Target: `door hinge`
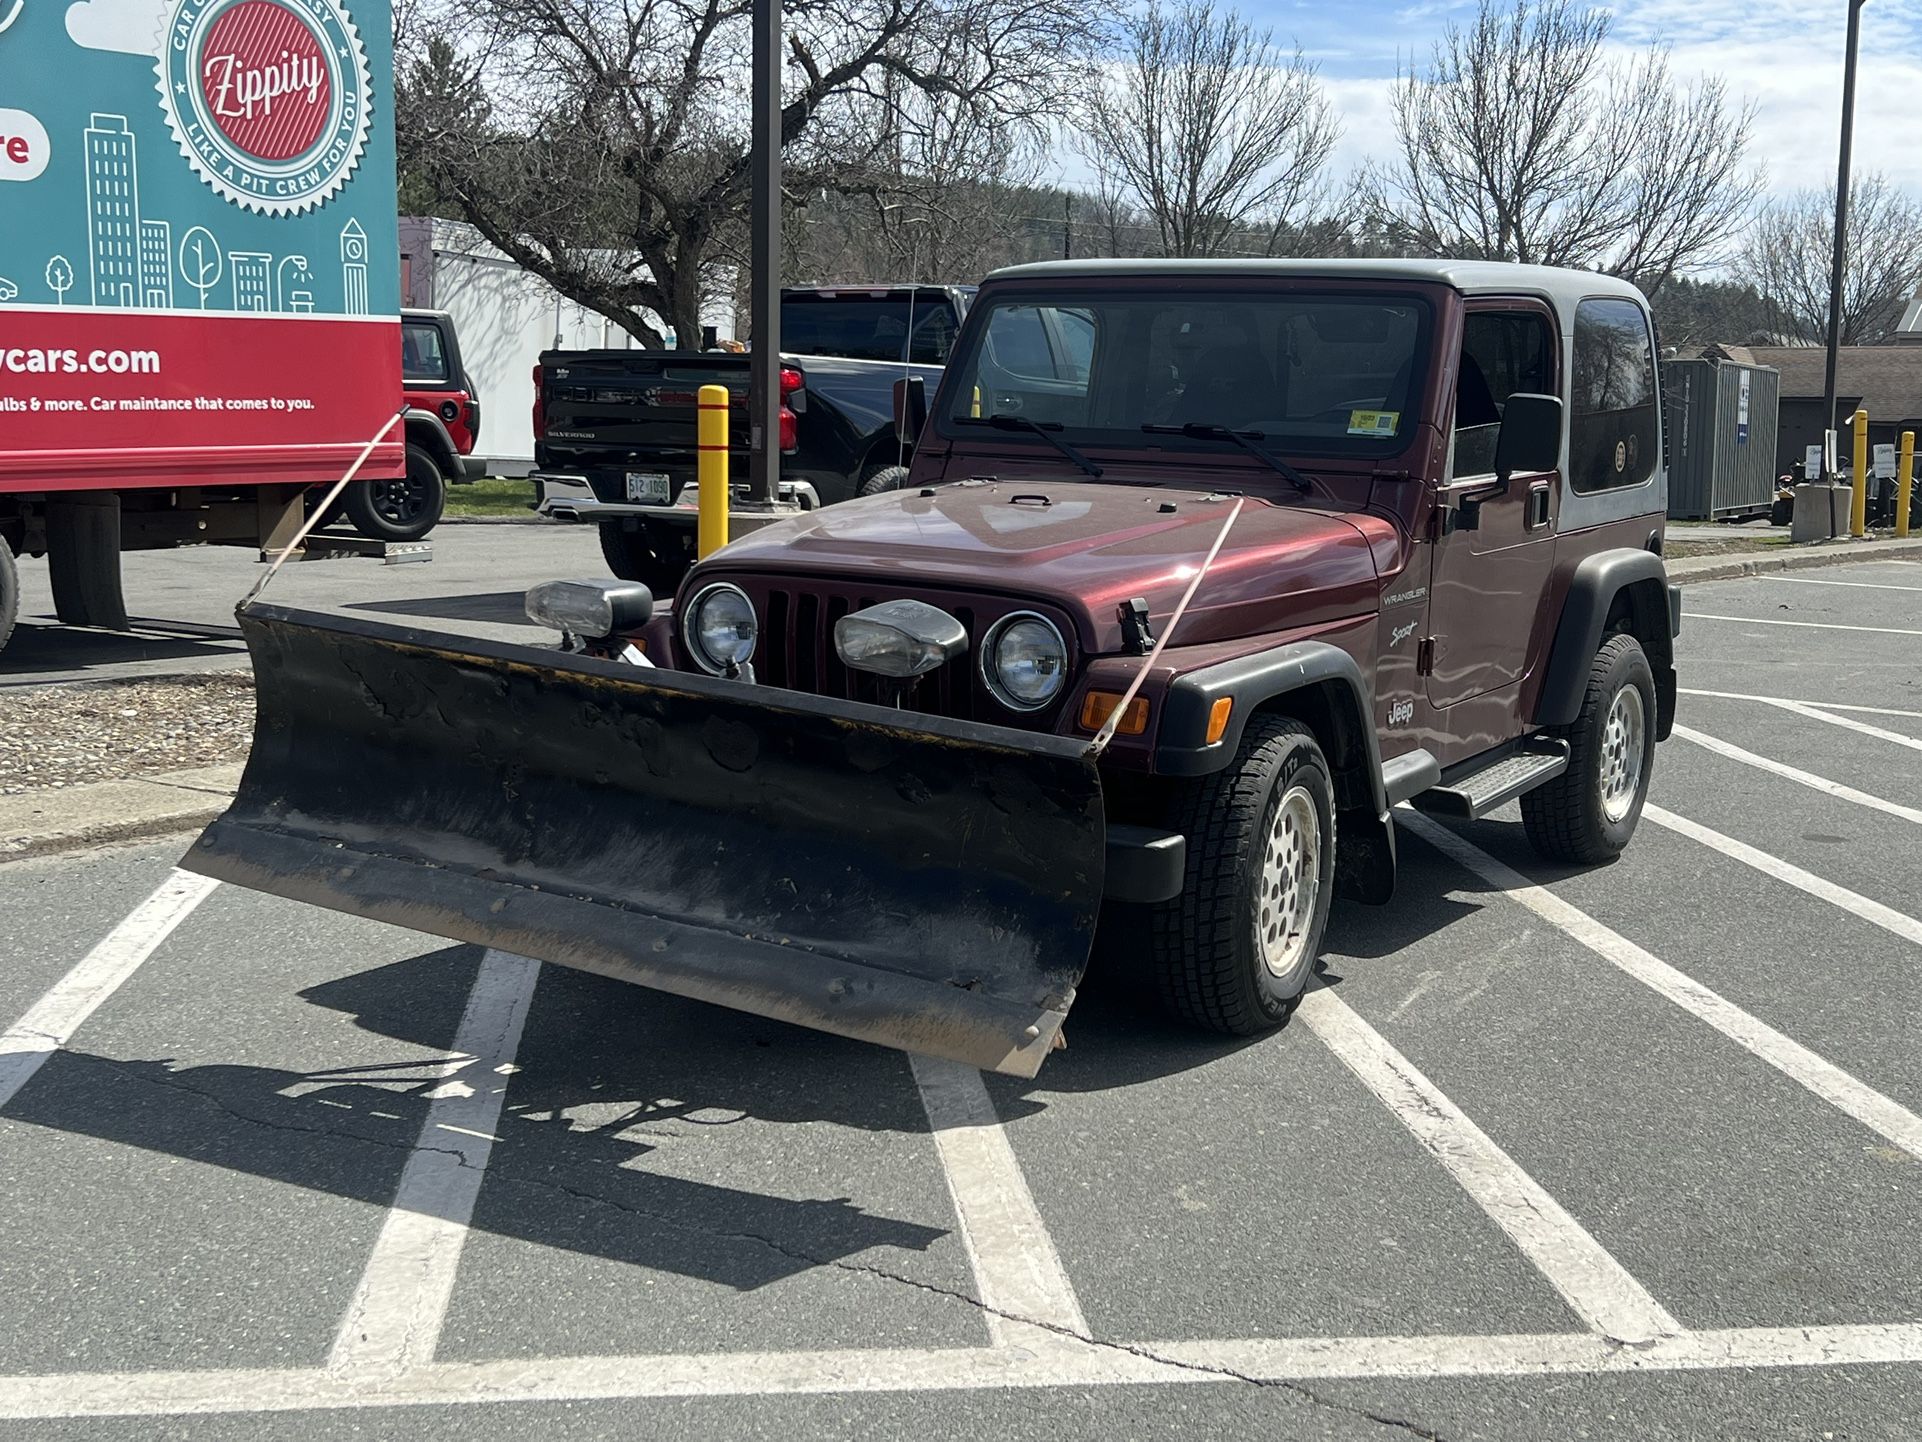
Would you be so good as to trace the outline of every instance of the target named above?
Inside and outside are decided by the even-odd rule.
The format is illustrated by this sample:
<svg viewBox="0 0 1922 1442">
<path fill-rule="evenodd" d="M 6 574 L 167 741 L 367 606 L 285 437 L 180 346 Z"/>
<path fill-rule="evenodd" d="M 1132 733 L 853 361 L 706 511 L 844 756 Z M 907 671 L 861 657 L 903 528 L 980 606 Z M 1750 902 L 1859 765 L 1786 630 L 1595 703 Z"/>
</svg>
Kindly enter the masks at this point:
<svg viewBox="0 0 1922 1442">
<path fill-rule="evenodd" d="M 1433 673 L 1437 638 L 1431 636 L 1422 638 L 1417 647 L 1416 663 L 1418 675 L 1426 676 Z"/>
</svg>

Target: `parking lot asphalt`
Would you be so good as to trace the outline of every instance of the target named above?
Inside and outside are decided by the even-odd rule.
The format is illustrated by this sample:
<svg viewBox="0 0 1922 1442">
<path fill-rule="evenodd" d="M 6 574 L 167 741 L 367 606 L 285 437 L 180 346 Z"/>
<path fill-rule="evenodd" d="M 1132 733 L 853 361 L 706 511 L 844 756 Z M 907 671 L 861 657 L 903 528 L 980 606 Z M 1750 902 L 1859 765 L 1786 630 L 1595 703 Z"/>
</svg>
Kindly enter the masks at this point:
<svg viewBox="0 0 1922 1442">
<path fill-rule="evenodd" d="M 255 552 L 233 546 L 130 552 L 123 557 L 123 589 L 132 626 L 127 633 L 58 627 L 45 561 L 21 561 L 22 599 L 18 627 L 0 657 L 0 687 L 245 668 L 247 656 L 234 621 L 234 608 L 264 572 Z M 533 639 L 544 633 L 527 622 L 521 607 L 524 590 L 538 581 L 573 575 L 607 575 L 594 527 L 551 524 L 449 524 L 431 534 L 432 560 L 390 565 L 364 557 L 305 561 L 283 566 L 263 598 L 274 603 L 357 614 L 369 619 L 503 639 Z"/>
<path fill-rule="evenodd" d="M 1283 1032 L 1251 1043 L 1184 1033 L 1139 1003 L 1124 965 L 1097 966 L 1067 1027 L 1070 1044 L 1030 1083 L 933 1063 L 205 882 L 172 869 L 188 838 L 0 866 L 0 1281 L 14 1300 L 0 1345 L 0 1431 L 37 1437 L 1114 1436 L 1911 1439 L 1922 1411 L 1922 565 L 1887 563 L 1690 587 L 1680 648 L 1683 729 L 1659 750 L 1649 811 L 1614 865 L 1575 871 L 1535 860 L 1512 810 L 1468 826 L 1405 814 L 1399 894 L 1389 907 L 1337 906 L 1324 982 Z"/>
</svg>

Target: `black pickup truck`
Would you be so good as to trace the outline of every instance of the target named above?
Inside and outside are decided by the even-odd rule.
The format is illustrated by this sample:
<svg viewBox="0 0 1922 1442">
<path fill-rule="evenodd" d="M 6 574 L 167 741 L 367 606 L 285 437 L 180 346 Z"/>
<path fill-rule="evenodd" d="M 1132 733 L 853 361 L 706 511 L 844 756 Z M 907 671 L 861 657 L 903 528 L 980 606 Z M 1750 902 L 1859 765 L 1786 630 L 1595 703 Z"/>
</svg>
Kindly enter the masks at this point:
<svg viewBox="0 0 1922 1442">
<path fill-rule="evenodd" d="M 604 555 L 613 572 L 669 596 L 695 556 L 696 403 L 700 386 L 721 384 L 732 393 L 730 478 L 736 487 L 746 485 L 748 355 L 721 351 L 590 350 L 544 352 L 535 376 L 536 508 L 556 520 L 599 524 Z M 787 290 L 782 300 L 782 496 L 809 509 L 896 486 L 912 456 L 893 425 L 893 383 L 907 376 L 921 376 L 932 393 L 975 288 L 971 286 L 824 286 Z"/>
</svg>

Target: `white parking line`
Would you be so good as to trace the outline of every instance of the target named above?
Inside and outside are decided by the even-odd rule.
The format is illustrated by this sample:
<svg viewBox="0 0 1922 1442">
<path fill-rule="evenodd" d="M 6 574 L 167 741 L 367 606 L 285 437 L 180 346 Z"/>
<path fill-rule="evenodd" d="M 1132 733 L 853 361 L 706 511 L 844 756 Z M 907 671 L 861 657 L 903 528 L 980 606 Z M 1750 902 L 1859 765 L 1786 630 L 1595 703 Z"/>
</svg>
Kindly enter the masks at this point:
<svg viewBox="0 0 1922 1442">
<path fill-rule="evenodd" d="M 212 879 L 173 869 L 167 879 L 0 1037 L 0 1107 L 4 1107 L 89 1016 L 123 984 L 218 884 Z"/>
<path fill-rule="evenodd" d="M 1692 612 L 1685 612 L 1685 619 L 1789 627 L 1821 629 L 1913 636 L 1922 636 L 1922 630 L 1848 625 L 1836 623 L 1822 623 L 1774 618 L 1756 618 Z"/>
<path fill-rule="evenodd" d="M 1683 690 L 1681 694 L 1707 696 L 1760 702 L 1800 716 L 1867 735 L 1911 749 L 1922 750 L 1922 740 L 1851 719 L 1845 716 L 1828 714 L 1832 711 L 1852 711 L 1891 715 L 1914 716 L 1922 713 L 1895 711 L 1878 711 L 1868 708 L 1826 703 L 1813 703 L 1761 696 L 1745 696 L 1734 693 Z"/>
<path fill-rule="evenodd" d="M 1922 946 L 1922 922 L 1752 846 L 1648 802 L 1642 817 L 1709 847 L 1771 877 L 1833 905 L 1912 943 Z"/>
<path fill-rule="evenodd" d="M 1922 1161 L 1922 1118 L 1766 1024 L 1441 825 L 1413 813 L 1398 813 L 1398 820 L 1424 840 L 1602 958 L 1710 1026 L 1797 1083 L 1916 1158 Z"/>
<path fill-rule="evenodd" d="M 1922 711 L 1917 711 L 1839 703 L 1830 701 L 1808 702 L 1794 699 L 1682 687 L 1677 690 L 1682 695 L 1757 702 L 1792 710 L 1818 709 L 1823 712 L 1845 712 L 1922 719 Z M 1834 719 L 1829 717 L 1819 717 L 1815 719 Z"/>
<path fill-rule="evenodd" d="M 1780 776 L 1837 798 L 1918 824 L 1922 824 L 1922 810 L 1884 799 L 1744 749 L 1678 723 L 1672 727 L 1673 735 L 1729 759 Z"/>
<path fill-rule="evenodd" d="M 327 1365 L 335 1373 L 397 1374 L 430 1362 L 446 1315 L 474 1205 L 484 1176 L 525 1019 L 539 973 L 539 962 L 489 949 L 483 959 L 455 1037 L 447 1081 L 436 1087 L 418 1138 L 400 1177 L 394 1200 L 339 1329 Z"/>
<path fill-rule="evenodd" d="M 1331 991 L 1319 984 L 1303 998 L 1297 1015 L 1394 1114 L 1422 1146 L 1444 1166 L 1592 1330 L 1626 1342 L 1639 1343 L 1681 1331 L 1681 1325 L 1579 1223 L 1402 1054 Z"/>
<path fill-rule="evenodd" d="M 1922 587 L 1898 585 L 1889 583 L 1874 583 L 1828 580 L 1777 575 L 1760 578 L 1785 583 L 1912 592 L 1922 592 Z"/>
<path fill-rule="evenodd" d="M 986 1307 L 989 1336 L 996 1346 L 1030 1342 L 1032 1329 L 1009 1324 L 1012 1317 L 1080 1336 L 1090 1335 L 1077 1297 L 1044 1224 L 978 1070 L 955 1063 L 917 1055 L 909 1057 L 948 1185 L 981 1300 Z"/>
<path fill-rule="evenodd" d="M 834 1395 L 1177 1384 L 1239 1385 L 1328 1379 L 1502 1377 L 1910 1364 L 1922 1362 L 1922 1323 L 1893 1323 L 1687 1331 L 1633 1348 L 1594 1333 L 1181 1340 L 1113 1346 L 1068 1342 L 1051 1349 L 895 1349 L 570 1356 L 440 1363 L 384 1378 L 311 1369 L 41 1374 L 0 1378 L 0 1417 L 15 1419 L 232 1414 L 372 1408 L 548 1403 L 675 1397 Z"/>
</svg>

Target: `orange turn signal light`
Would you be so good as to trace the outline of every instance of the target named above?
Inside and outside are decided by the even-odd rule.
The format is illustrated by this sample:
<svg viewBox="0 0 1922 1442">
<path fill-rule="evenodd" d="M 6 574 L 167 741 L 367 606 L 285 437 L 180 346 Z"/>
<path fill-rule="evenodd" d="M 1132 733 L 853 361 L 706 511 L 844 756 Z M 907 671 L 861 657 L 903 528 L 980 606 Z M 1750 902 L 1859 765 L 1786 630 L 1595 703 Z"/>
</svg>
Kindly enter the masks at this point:
<svg viewBox="0 0 1922 1442">
<path fill-rule="evenodd" d="M 1233 698 L 1225 696 L 1214 701 L 1210 710 L 1206 734 L 1206 744 L 1214 744 L 1220 742 L 1224 737 L 1233 707 Z"/>
<path fill-rule="evenodd" d="M 1080 715 L 1080 727 L 1091 732 L 1099 731 L 1120 704 L 1122 697 L 1119 693 L 1091 691 L 1086 695 Z M 1116 729 L 1116 734 L 1132 736 L 1144 734 L 1148 725 L 1149 703 L 1145 698 L 1137 697 L 1130 701 Z"/>
</svg>

